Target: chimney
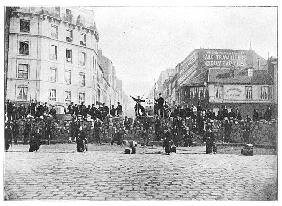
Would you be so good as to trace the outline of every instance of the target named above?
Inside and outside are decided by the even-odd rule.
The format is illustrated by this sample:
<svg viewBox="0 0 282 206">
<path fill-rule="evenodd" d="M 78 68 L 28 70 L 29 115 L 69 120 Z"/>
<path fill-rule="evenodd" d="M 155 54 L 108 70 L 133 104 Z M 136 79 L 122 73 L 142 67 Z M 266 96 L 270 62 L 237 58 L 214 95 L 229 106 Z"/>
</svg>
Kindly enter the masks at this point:
<svg viewBox="0 0 282 206">
<path fill-rule="evenodd" d="M 255 70 L 251 67 L 249 68 L 248 69 L 248 77 L 252 77 L 253 75 L 253 70 Z"/>
</svg>

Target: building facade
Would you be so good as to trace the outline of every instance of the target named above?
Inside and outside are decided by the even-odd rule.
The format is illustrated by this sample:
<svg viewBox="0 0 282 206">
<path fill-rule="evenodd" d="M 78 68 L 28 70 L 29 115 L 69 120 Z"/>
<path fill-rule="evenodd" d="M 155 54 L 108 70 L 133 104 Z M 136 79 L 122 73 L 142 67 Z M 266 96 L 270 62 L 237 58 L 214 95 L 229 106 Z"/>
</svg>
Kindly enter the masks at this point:
<svg viewBox="0 0 282 206">
<path fill-rule="evenodd" d="M 171 78 L 167 78 L 163 85 L 165 89 L 166 99 L 170 105 L 186 105 L 190 106 L 200 104 L 205 108 L 213 109 L 216 113 L 222 106 L 226 106 L 230 110 L 233 108 L 239 108 L 244 116 L 248 115 L 252 116 L 253 110 L 257 109 L 262 112 L 268 107 L 272 106 L 277 92 L 275 85 L 275 73 L 277 76 L 277 68 L 275 62 L 272 65 L 273 76 L 269 71 L 269 62 L 260 56 L 252 50 L 209 49 L 195 49 L 181 62 L 175 68 L 176 74 Z"/>
<path fill-rule="evenodd" d="M 97 73 L 98 67 L 97 58 L 99 35 L 93 17 L 93 12 L 78 8 L 48 7 L 24 7 L 15 9 L 11 14 L 10 21 L 8 58 L 7 81 L 7 99 L 20 103 L 24 103 L 34 99 L 40 102 L 47 102 L 54 105 L 64 105 L 71 102 L 78 103 L 92 104 L 96 102 L 97 96 Z"/>
</svg>

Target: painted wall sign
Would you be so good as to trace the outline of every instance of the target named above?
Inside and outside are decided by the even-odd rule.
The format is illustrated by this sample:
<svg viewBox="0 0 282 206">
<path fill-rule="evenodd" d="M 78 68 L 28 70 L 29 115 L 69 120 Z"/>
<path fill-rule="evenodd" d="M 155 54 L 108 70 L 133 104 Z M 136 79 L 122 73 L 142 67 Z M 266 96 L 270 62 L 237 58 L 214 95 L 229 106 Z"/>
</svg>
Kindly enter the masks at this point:
<svg viewBox="0 0 282 206">
<path fill-rule="evenodd" d="M 245 99 L 244 92 L 243 88 L 232 86 L 225 86 L 224 89 L 224 99 L 233 100 L 243 100 Z"/>
<path fill-rule="evenodd" d="M 203 58 L 205 66 L 210 67 L 245 67 L 247 64 L 247 56 L 246 52 L 242 51 L 231 51 L 225 50 L 221 51 L 213 50 L 207 50 L 209 51 L 204 51 L 203 56 Z"/>
</svg>

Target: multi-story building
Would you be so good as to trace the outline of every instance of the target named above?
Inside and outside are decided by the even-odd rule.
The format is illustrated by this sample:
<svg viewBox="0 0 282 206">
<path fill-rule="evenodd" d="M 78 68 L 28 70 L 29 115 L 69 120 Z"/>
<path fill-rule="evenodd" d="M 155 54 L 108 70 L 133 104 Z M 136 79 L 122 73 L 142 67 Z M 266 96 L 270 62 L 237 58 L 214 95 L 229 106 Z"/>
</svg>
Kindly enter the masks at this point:
<svg viewBox="0 0 282 206">
<path fill-rule="evenodd" d="M 25 7 L 15 9 L 11 14 L 10 18 L 9 39 L 7 81 L 7 99 L 17 102 L 25 103 L 31 99 L 56 105 L 64 105 L 69 102 L 91 104 L 96 102 L 98 95 L 97 90 L 97 76 L 98 70 L 97 57 L 99 36 L 95 24 L 93 11 L 77 8 L 51 7 Z"/>
<path fill-rule="evenodd" d="M 277 93 L 277 91 L 274 86 L 277 79 L 277 66 L 275 63 L 271 64 L 252 50 L 209 49 L 195 49 L 180 63 L 175 68 L 176 72 L 175 76 L 164 81 L 165 95 L 166 99 L 170 104 L 187 105 L 197 105 L 199 102 L 203 107 L 212 109 L 216 112 L 223 106 L 227 106 L 228 109 L 235 108 L 239 108 L 244 116 L 248 115 L 251 116 L 254 108 L 262 112 L 269 106 L 273 106 L 273 99 Z"/>
</svg>

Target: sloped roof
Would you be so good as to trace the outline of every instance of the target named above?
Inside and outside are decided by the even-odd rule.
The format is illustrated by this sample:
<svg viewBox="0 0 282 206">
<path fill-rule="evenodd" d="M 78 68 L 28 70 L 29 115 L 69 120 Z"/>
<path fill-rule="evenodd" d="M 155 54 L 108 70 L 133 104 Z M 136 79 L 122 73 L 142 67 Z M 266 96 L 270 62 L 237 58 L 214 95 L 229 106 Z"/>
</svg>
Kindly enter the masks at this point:
<svg viewBox="0 0 282 206">
<path fill-rule="evenodd" d="M 248 76 L 248 71 L 247 69 L 239 70 L 232 70 L 228 68 L 214 68 L 209 70 L 208 77 L 208 82 L 210 83 L 214 83 L 235 84 L 248 84 L 265 85 L 269 85 L 273 84 L 273 80 L 267 70 L 253 70 L 253 74 L 252 76 Z"/>
</svg>

